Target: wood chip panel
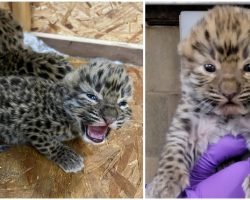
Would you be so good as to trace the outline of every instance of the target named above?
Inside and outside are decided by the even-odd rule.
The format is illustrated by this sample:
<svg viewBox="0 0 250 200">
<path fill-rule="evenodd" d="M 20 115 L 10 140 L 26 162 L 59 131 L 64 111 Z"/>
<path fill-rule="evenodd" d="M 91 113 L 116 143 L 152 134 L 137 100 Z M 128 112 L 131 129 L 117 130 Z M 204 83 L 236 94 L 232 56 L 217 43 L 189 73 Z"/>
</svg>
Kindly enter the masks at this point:
<svg viewBox="0 0 250 200">
<path fill-rule="evenodd" d="M 11 3 L 7 2 L 0 2 L 0 8 L 2 9 L 11 10 Z"/>
<path fill-rule="evenodd" d="M 75 198 L 94 197 L 135 198 L 141 198 L 143 195 L 143 142 L 142 138 L 143 132 L 143 115 L 142 117 L 143 110 L 142 79 L 143 75 L 142 67 L 128 66 L 129 74 L 134 78 L 135 92 L 135 97 L 131 104 L 134 115 L 132 120 L 119 130 L 112 131 L 108 140 L 104 145 L 94 145 L 85 143 L 79 139 L 77 139 L 66 143 L 75 149 L 80 154 L 84 156 L 85 160 L 85 167 L 84 171 L 77 173 L 72 173 L 68 174 L 64 172 L 56 165 L 35 151 L 32 147 L 24 146 L 17 146 L 5 152 L 1 153 L 0 158 L 0 197 L 11 198 L 25 197 L 28 198 Z M 71 58 L 70 61 L 75 67 L 79 67 L 83 63 L 88 61 Z"/>
<path fill-rule="evenodd" d="M 68 3 L 52 2 L 37 2 L 32 4 L 32 31 L 48 33 L 53 33 L 72 36 L 76 36 L 90 38 L 106 40 L 117 41 L 121 42 L 142 44 L 143 38 L 143 2 L 132 2 L 128 3 L 122 2 L 108 2 L 110 3 L 102 2 L 72 2 Z"/>
</svg>

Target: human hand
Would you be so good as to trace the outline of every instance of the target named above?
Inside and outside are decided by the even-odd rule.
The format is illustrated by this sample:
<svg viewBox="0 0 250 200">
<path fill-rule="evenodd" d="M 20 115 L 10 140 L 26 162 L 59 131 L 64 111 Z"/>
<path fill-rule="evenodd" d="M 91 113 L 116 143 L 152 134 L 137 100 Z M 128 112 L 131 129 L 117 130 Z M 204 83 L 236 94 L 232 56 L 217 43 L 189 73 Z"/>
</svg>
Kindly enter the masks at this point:
<svg viewBox="0 0 250 200">
<path fill-rule="evenodd" d="M 215 172 L 215 168 L 224 161 L 230 158 L 243 154 L 247 149 L 245 139 L 241 136 L 235 137 L 231 135 L 227 135 L 221 139 L 215 144 L 209 145 L 207 152 L 205 152 L 194 167 L 191 173 L 190 178 L 190 186 L 182 193 L 182 197 L 191 198 L 217 198 L 221 197 L 225 198 L 234 197 L 244 197 L 244 193 L 241 186 L 245 178 L 250 172 L 250 160 L 238 162 L 216 173 Z"/>
</svg>

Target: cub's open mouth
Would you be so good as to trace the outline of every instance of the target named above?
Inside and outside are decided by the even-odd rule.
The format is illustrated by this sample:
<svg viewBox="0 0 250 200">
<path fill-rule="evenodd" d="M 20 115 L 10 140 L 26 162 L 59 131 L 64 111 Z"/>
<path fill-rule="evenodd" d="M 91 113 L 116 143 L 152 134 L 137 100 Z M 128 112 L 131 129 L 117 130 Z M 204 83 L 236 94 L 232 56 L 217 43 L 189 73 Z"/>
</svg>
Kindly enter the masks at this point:
<svg viewBox="0 0 250 200">
<path fill-rule="evenodd" d="M 87 138 L 96 143 L 100 143 L 103 142 L 107 135 L 110 129 L 108 126 L 86 126 L 86 134 Z"/>
</svg>

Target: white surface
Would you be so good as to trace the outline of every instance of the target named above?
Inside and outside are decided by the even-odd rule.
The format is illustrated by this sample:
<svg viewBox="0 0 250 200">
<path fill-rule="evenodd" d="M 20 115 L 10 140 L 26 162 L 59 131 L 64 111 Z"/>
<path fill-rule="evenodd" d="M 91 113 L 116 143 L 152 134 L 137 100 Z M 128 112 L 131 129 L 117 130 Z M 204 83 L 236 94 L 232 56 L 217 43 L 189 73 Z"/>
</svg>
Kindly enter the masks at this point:
<svg viewBox="0 0 250 200">
<path fill-rule="evenodd" d="M 186 37 L 190 33 L 191 29 L 206 13 L 206 11 L 182 11 L 180 14 L 179 22 L 180 34 L 180 39 L 182 39 Z"/>
<path fill-rule="evenodd" d="M 41 53 L 53 53 L 66 57 L 69 55 L 63 54 L 48 46 L 42 40 L 37 38 L 37 36 L 31 33 L 24 32 L 24 44 L 25 48 L 29 49 L 30 47 L 33 51 Z M 100 57 L 96 58 L 91 59 L 91 61 L 95 62 L 95 59 L 98 61 L 102 60 L 105 61 L 110 61 L 116 64 L 123 64 L 123 62 L 117 60 L 113 61 L 110 60 L 105 58 L 98 58 Z M 49 35 L 47 35 L 45 36 L 51 37 L 50 33 Z M 42 36 L 44 36 L 43 33 Z"/>
<path fill-rule="evenodd" d="M 37 38 L 37 37 L 32 34 L 25 32 L 24 33 L 24 44 L 25 48 L 31 48 L 33 51 L 41 53 L 55 53 L 59 55 L 66 56 L 68 55 L 63 54 L 48 46 L 41 40 Z"/>
<path fill-rule="evenodd" d="M 30 32 L 34 35 L 38 37 L 48 38 L 52 39 L 63 40 L 73 42 L 78 42 L 94 44 L 106 45 L 111 46 L 115 46 L 127 48 L 136 49 L 143 49 L 143 45 L 139 44 L 133 44 L 122 42 L 111 41 L 95 39 L 81 37 L 71 36 L 67 36 L 55 34 L 46 33 L 34 32 Z"/>
</svg>

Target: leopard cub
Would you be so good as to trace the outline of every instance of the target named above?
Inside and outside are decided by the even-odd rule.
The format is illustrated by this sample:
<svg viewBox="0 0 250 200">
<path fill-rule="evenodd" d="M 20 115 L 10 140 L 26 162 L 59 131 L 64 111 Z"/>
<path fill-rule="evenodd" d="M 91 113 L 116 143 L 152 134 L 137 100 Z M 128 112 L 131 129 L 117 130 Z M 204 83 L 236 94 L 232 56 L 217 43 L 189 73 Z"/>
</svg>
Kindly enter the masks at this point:
<svg viewBox="0 0 250 200">
<path fill-rule="evenodd" d="M 40 53 L 36 52 L 31 49 L 26 49 L 24 46 L 24 42 L 23 29 L 13 17 L 10 12 L 0 9 L 0 76 L 18 75 L 22 76 L 24 75 L 35 76 L 56 81 L 61 81 L 65 76 L 68 72 L 72 71 L 73 67 L 68 63 L 67 59 L 62 56 L 57 55 L 53 53 Z"/>
<path fill-rule="evenodd" d="M 73 70 L 73 68 L 66 58 L 62 56 L 57 55 L 53 53 L 41 53 L 35 52 L 29 49 L 21 49 L 17 50 L 6 51 L 0 55 L 0 76 L 8 76 L 12 75 L 19 76 L 35 76 L 50 80 L 57 82 L 62 80 L 65 76 L 65 75 Z"/>
<path fill-rule="evenodd" d="M 66 172 L 77 172 L 83 168 L 83 158 L 70 148 L 61 142 L 79 137 L 88 142 L 99 144 L 104 142 L 110 130 L 120 128 L 127 121 L 131 118 L 132 111 L 129 107 L 128 102 L 132 96 L 132 81 L 122 65 L 118 65 L 108 62 L 101 62 L 95 61 L 71 72 L 66 75 L 63 81 L 56 83 L 52 81 L 37 77 L 28 76 L 20 77 L 16 76 L 0 77 L 0 140 L 5 143 L 1 146 L 3 151 L 8 145 L 19 144 L 29 144 L 49 159 L 53 161 Z"/>
<path fill-rule="evenodd" d="M 229 133 L 235 136 L 240 133 L 245 139 L 248 149 L 250 149 L 250 59 L 250 10 L 245 8 L 229 6 L 218 6 L 209 11 L 192 29 L 190 34 L 179 43 L 179 53 L 181 57 L 182 65 L 181 76 L 182 96 L 175 115 L 166 137 L 166 143 L 163 149 L 157 172 L 152 182 L 147 189 L 147 196 L 150 197 L 174 198 L 179 196 L 182 191 L 189 185 L 190 173 L 193 167 L 202 154 L 207 150 L 208 144 L 215 143 L 222 137 Z M 250 199 L 250 175 L 244 180 L 243 187 L 246 197 Z"/>
<path fill-rule="evenodd" d="M 5 51 L 17 50 L 21 49 L 24 47 L 23 40 L 23 30 L 19 23 L 14 19 L 10 12 L 6 10 L 0 9 L 0 54 L 7 52 Z"/>
</svg>

